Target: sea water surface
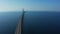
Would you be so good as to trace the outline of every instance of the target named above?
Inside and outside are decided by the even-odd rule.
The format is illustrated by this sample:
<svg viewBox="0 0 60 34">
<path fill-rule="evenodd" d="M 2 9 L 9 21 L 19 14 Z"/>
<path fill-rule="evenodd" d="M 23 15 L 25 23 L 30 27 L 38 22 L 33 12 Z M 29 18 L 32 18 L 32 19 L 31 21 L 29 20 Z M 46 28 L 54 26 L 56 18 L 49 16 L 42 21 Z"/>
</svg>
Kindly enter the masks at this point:
<svg viewBox="0 0 60 34">
<path fill-rule="evenodd" d="M 32 11 L 25 11 L 23 23 L 23 34 L 46 34 L 59 33 L 60 31 L 60 12 L 50 11 L 34 11 L 36 12 Z M 0 34 L 14 34 L 16 27 L 17 22 L 18 24 L 19 16 L 21 16 L 21 12 L 0 12 Z"/>
</svg>

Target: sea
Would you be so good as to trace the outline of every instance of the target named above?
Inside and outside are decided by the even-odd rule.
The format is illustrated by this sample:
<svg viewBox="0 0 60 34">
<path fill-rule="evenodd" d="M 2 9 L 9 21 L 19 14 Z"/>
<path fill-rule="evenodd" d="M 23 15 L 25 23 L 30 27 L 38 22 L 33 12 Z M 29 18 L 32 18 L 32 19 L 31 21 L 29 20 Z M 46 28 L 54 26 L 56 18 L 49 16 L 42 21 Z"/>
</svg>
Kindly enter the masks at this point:
<svg viewBox="0 0 60 34">
<path fill-rule="evenodd" d="M 60 12 L 58 11 L 25 11 L 24 16 L 23 22 L 23 26 L 22 30 L 23 28 L 23 33 L 21 34 L 56 34 L 60 33 Z M 15 34 L 16 27 L 18 22 L 19 22 L 19 18 L 22 14 L 22 12 L 18 11 L 13 12 L 13 11 L 9 12 L 0 12 L 0 34 Z"/>
</svg>

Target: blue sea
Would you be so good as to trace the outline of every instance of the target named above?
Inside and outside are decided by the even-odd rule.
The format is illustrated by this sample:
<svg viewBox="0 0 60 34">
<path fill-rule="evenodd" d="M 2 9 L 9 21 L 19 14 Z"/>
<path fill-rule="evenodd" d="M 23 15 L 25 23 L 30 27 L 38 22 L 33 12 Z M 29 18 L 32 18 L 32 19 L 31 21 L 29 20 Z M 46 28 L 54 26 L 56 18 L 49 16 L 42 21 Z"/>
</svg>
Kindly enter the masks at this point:
<svg viewBox="0 0 60 34">
<path fill-rule="evenodd" d="M 55 34 L 53 33 L 57 34 L 55 33 L 60 33 L 60 12 L 54 11 L 25 11 L 23 23 L 23 34 Z M 0 34 L 14 34 L 16 27 L 17 24 L 19 20 L 19 15 L 20 17 L 22 13 L 18 11 L 16 12 L 0 12 Z"/>
</svg>

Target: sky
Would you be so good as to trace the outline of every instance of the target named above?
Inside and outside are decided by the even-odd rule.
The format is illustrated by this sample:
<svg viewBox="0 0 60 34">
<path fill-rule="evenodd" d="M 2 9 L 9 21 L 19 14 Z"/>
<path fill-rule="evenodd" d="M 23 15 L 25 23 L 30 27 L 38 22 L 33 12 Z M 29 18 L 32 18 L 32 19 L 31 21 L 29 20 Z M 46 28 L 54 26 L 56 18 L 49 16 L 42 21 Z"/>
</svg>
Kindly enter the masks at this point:
<svg viewBox="0 0 60 34">
<path fill-rule="evenodd" d="M 33 10 L 39 10 L 46 11 L 44 10 L 51 11 L 60 11 L 60 0 L 0 0 L 0 11 L 19 11 L 23 9 L 24 7 L 24 10 L 30 10 L 28 11 Z"/>
</svg>

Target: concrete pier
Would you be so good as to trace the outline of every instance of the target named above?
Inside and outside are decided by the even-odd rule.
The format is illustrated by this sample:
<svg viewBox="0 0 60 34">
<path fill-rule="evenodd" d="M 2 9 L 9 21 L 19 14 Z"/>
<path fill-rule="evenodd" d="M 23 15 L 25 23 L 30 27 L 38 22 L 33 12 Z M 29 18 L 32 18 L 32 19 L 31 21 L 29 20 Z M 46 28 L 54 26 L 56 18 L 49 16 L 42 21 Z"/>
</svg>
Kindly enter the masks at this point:
<svg viewBox="0 0 60 34">
<path fill-rule="evenodd" d="M 15 34 L 22 34 L 23 30 L 23 25 L 24 13 L 24 9 L 22 10 L 22 14 L 23 15 L 19 16 L 19 21 L 16 28 Z"/>
</svg>

